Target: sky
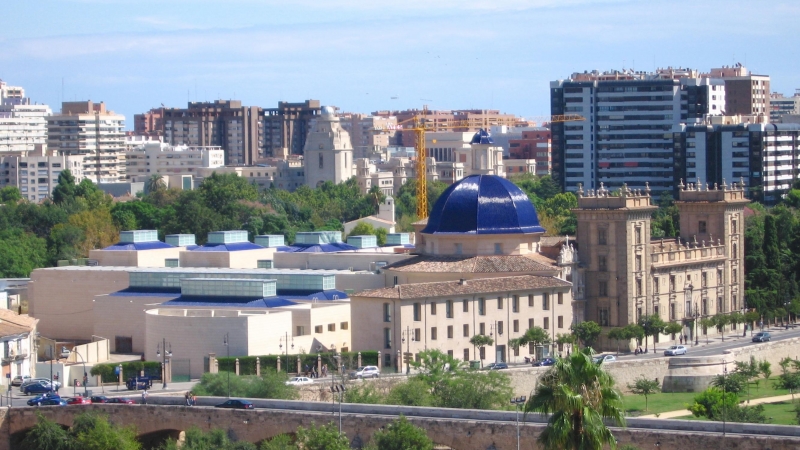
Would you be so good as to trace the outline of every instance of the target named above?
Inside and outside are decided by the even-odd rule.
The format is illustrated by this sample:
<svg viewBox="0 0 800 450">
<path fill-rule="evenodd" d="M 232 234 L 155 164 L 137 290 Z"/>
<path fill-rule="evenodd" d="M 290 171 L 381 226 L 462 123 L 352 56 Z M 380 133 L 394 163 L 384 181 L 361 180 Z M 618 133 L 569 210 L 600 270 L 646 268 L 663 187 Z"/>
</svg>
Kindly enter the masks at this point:
<svg viewBox="0 0 800 450">
<path fill-rule="evenodd" d="M 127 116 L 127 128 L 132 128 L 133 115 L 161 105 L 184 108 L 187 101 L 242 100 L 243 104 L 274 108 L 278 101 L 300 102 L 311 98 L 353 113 L 412 108 L 453 109 L 478 108 L 498 110 L 528 118 L 549 115 L 549 82 L 583 71 L 621 69 L 652 70 L 658 67 L 689 67 L 703 71 L 740 62 L 757 74 L 771 75 L 772 90 L 790 95 L 800 86 L 799 34 L 795 32 L 800 9 L 798 0 L 667 0 L 338 0 L 3 0 L 0 34 L 0 79 L 23 88 L 32 100 L 59 109 L 61 101 L 87 100 L 104 101 L 108 108 Z"/>
</svg>

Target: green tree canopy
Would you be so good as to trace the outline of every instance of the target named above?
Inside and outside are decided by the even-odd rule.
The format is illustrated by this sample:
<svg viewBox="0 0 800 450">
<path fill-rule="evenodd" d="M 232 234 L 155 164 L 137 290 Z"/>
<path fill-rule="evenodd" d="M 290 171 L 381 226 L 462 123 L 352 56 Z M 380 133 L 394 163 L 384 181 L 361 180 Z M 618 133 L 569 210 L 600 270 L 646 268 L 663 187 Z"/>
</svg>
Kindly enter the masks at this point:
<svg viewBox="0 0 800 450">
<path fill-rule="evenodd" d="M 628 389 L 633 393 L 637 395 L 644 395 L 646 403 L 645 406 L 645 411 L 647 411 L 648 396 L 662 391 L 661 390 L 660 383 L 655 379 L 651 379 L 641 375 L 634 380 L 634 383 L 627 385 Z"/>
<path fill-rule="evenodd" d="M 430 450 L 434 449 L 433 442 L 427 435 L 425 430 L 412 424 L 402 415 L 400 417 L 389 424 L 389 425 L 373 434 L 371 443 L 375 449 L 386 450 Z"/>
<path fill-rule="evenodd" d="M 601 333 L 601 327 L 596 322 L 590 321 L 584 321 L 584 322 L 573 324 L 571 328 L 572 333 L 576 336 L 581 343 L 583 347 L 592 347 Z"/>
</svg>

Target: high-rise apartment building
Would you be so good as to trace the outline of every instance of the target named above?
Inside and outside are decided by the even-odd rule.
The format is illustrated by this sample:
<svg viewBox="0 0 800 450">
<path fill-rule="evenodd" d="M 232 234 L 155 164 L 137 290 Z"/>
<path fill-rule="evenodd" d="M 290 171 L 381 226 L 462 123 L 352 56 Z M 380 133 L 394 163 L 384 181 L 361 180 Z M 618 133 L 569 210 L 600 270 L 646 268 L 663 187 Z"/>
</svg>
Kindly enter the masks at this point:
<svg viewBox="0 0 800 450">
<path fill-rule="evenodd" d="M 397 125 L 397 121 L 395 117 L 384 117 L 368 116 L 363 114 L 351 113 L 339 114 L 342 127 L 350 134 L 355 158 L 363 158 L 374 159 L 374 155 L 378 154 L 387 147 L 396 143 Z"/>
<path fill-rule="evenodd" d="M 84 157 L 83 176 L 96 183 L 112 183 L 124 180 L 125 175 L 124 130 L 125 117 L 106 109 L 106 105 L 102 102 L 98 104 L 91 101 L 81 101 L 77 102 L 63 102 L 61 112 L 48 117 L 48 150 L 60 155 L 76 155 Z"/>
<path fill-rule="evenodd" d="M 700 123 L 708 116 L 722 114 L 725 109 L 725 84 L 722 80 L 702 77 L 695 70 L 667 68 L 652 72 L 619 71 L 574 73 L 569 79 L 551 82 L 551 111 L 552 115 L 575 114 L 585 117 L 584 121 L 552 123 L 552 175 L 565 190 L 576 191 L 580 183 L 585 189 L 597 189 L 603 186 L 608 189 L 619 189 L 625 181 L 631 189 L 645 189 L 647 182 L 654 195 L 674 192 L 673 146 L 671 130 L 680 123 Z"/>
<path fill-rule="evenodd" d="M 32 105 L 30 99 L 25 96 L 23 88 L 9 86 L 0 79 L 0 154 L 12 152 L 23 156 L 35 150 L 45 150 L 47 137 L 47 117 L 52 113 L 48 105 Z"/>
<path fill-rule="evenodd" d="M 60 173 L 65 169 L 69 169 L 77 184 L 84 179 L 83 170 L 83 156 L 51 155 L 37 150 L 26 155 L 0 155 L 0 188 L 11 186 L 18 188 L 23 198 L 32 202 L 40 202 L 49 197 L 57 184 Z"/>
<path fill-rule="evenodd" d="M 306 138 L 310 129 L 311 121 L 317 118 L 321 113 L 320 100 L 306 100 L 305 102 L 299 103 L 279 102 L 278 108 L 264 108 L 263 113 L 263 125 L 264 133 L 262 157 L 273 157 L 303 154 Z"/>
<path fill-rule="evenodd" d="M 540 129 L 522 131 L 522 135 L 520 139 L 511 139 L 509 142 L 509 159 L 518 160 L 536 160 L 536 165 L 535 174 L 540 176 L 549 175 L 551 171 L 551 131 L 546 128 L 538 128 Z M 509 174 L 512 174 L 512 170 L 508 169 Z"/>
<path fill-rule="evenodd" d="M 800 115 L 800 89 L 798 89 L 792 97 L 786 97 L 782 94 L 778 93 L 772 93 L 770 96 L 770 122 L 781 122 L 781 117 L 785 115 Z"/>
<path fill-rule="evenodd" d="M 154 108 L 147 112 L 142 114 L 138 114 L 134 115 L 134 130 L 133 135 L 138 136 L 144 136 L 150 138 L 160 138 L 164 136 L 164 107 L 159 108 Z"/>
<path fill-rule="evenodd" d="M 710 69 L 710 73 L 702 75 L 710 78 L 723 79 L 725 83 L 726 108 L 725 115 L 750 115 L 763 117 L 765 122 L 769 119 L 770 111 L 770 76 L 751 74 L 749 70 L 738 62 L 735 66 Z"/>
<path fill-rule="evenodd" d="M 0 79 L 0 105 L 18 105 L 29 104 L 29 100 L 25 96 L 25 92 L 22 87 L 10 86 Z"/>
<path fill-rule="evenodd" d="M 162 175 L 168 184 L 172 183 L 175 176 L 191 175 L 196 177 L 200 168 L 216 168 L 224 166 L 224 152 L 221 147 L 193 147 L 181 146 L 175 147 L 156 141 L 151 141 L 126 152 L 126 179 L 131 182 L 147 182 L 150 177 L 155 174 Z"/>
<path fill-rule="evenodd" d="M 225 150 L 225 164 L 252 164 L 260 158 L 263 139 L 263 130 L 260 118 L 261 108 L 253 106 L 242 106 L 241 101 L 235 100 L 218 100 L 213 102 L 190 102 L 187 108 L 167 108 L 163 109 L 164 141 L 173 146 L 187 145 L 192 147 L 219 146 Z"/>
</svg>

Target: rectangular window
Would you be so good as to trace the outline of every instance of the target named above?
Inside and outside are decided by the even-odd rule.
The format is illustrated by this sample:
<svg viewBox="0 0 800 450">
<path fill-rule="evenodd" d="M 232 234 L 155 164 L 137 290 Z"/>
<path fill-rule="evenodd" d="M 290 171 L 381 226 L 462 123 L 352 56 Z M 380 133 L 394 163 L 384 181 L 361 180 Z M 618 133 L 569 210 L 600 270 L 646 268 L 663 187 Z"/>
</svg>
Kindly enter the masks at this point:
<svg viewBox="0 0 800 450">
<path fill-rule="evenodd" d="M 347 322 L 340 322 L 340 329 L 343 330 L 348 330 L 349 328 L 349 323 Z"/>
<path fill-rule="evenodd" d="M 607 259 L 605 255 L 598 255 L 598 269 L 601 273 L 607 271 Z"/>
<path fill-rule="evenodd" d="M 718 286 L 722 286 L 724 283 L 723 271 L 722 269 L 718 269 L 717 272 L 717 284 Z"/>
<path fill-rule="evenodd" d="M 528 306 L 530 307 L 534 307 L 534 296 L 533 294 L 529 294 L 528 297 Z"/>
<path fill-rule="evenodd" d="M 600 308 L 599 311 L 599 325 L 602 326 L 608 326 L 609 322 L 609 310 L 606 308 Z"/>
<path fill-rule="evenodd" d="M 534 326 L 534 320 L 535 319 L 531 318 L 529 319 L 528 320 L 528 329 L 533 328 Z"/>
<path fill-rule="evenodd" d="M 503 308 L 503 299 L 502 297 L 498 297 L 497 300 L 497 308 L 498 310 L 502 310 Z"/>
<path fill-rule="evenodd" d="M 494 246 L 494 253 L 498 255 L 504 254 L 503 253 L 502 248 L 502 244 L 500 243 L 495 243 Z"/>
<path fill-rule="evenodd" d="M 563 303 L 563 294 L 564 293 L 560 292 L 557 295 L 557 303 L 560 305 L 564 304 Z"/>
<path fill-rule="evenodd" d="M 653 286 L 654 294 L 658 294 L 660 293 L 660 289 L 659 285 L 660 281 L 659 277 L 654 277 L 653 282 Z"/>
<path fill-rule="evenodd" d="M 323 327 L 322 325 L 318 325 L 316 326 L 315 327 L 315 333 L 319 334 L 323 332 Z"/>
<path fill-rule="evenodd" d="M 392 346 L 391 337 L 391 329 L 389 328 L 384 328 L 384 334 L 383 332 L 384 338 L 384 348 L 389 350 Z"/>
<path fill-rule="evenodd" d="M 467 324 L 463 324 L 463 337 L 470 337 L 469 330 L 469 325 Z"/>
<path fill-rule="evenodd" d="M 549 328 L 549 317 L 545 317 L 543 320 L 543 328 L 546 330 L 550 329 Z"/>
<path fill-rule="evenodd" d="M 642 296 L 642 280 L 640 279 L 636 279 L 635 288 L 636 296 Z"/>
<path fill-rule="evenodd" d="M 419 303 L 414 303 L 413 306 L 413 320 L 416 321 L 421 321 L 421 304 Z"/>
<path fill-rule="evenodd" d="M 297 326 L 296 329 L 296 334 L 297 336 L 301 336 L 306 335 L 305 328 L 304 326 Z"/>
<path fill-rule="evenodd" d="M 512 312 L 517 313 L 519 312 L 519 298 L 517 295 L 513 295 L 512 298 Z"/>
<path fill-rule="evenodd" d="M 437 303 L 433 302 L 430 305 L 430 314 L 432 315 L 436 315 L 436 304 Z"/>
<path fill-rule="evenodd" d="M 642 242 L 642 227 L 638 226 L 635 229 L 635 243 L 637 244 L 641 244 Z"/>
<path fill-rule="evenodd" d="M 486 335 L 485 330 L 485 323 L 479 323 L 479 332 L 478 334 L 482 335 Z"/>
<path fill-rule="evenodd" d="M 453 310 L 453 301 L 451 300 L 447 300 L 446 303 L 446 317 L 448 318 L 452 318 L 454 317 Z"/>
<path fill-rule="evenodd" d="M 670 290 L 671 292 L 675 292 L 676 288 L 676 279 L 675 275 L 670 275 L 669 280 Z"/>
<path fill-rule="evenodd" d="M 421 329 L 419 328 L 415 328 L 414 331 L 414 340 L 417 342 L 421 342 Z"/>
<path fill-rule="evenodd" d="M 637 272 L 642 271 L 642 256 L 640 255 L 636 255 L 635 260 L 635 269 Z"/>
<path fill-rule="evenodd" d="M 707 231 L 707 225 L 706 221 L 699 221 L 698 228 L 699 233 L 706 233 Z"/>
<path fill-rule="evenodd" d="M 498 321 L 497 324 L 497 330 L 498 336 L 502 335 L 504 332 L 504 325 L 503 321 Z"/>
<path fill-rule="evenodd" d="M 448 350 L 447 352 L 448 356 L 452 358 L 454 353 L 453 350 Z"/>
<path fill-rule="evenodd" d="M 336 327 L 335 323 L 332 323 L 327 325 L 327 329 L 329 332 L 333 332 L 336 331 Z"/>
<path fill-rule="evenodd" d="M 513 319 L 513 332 L 519 332 L 519 320 L 515 319 L 514 321 Z"/>
<path fill-rule="evenodd" d="M 701 287 L 707 287 L 707 271 L 706 273 L 705 271 L 701 273 Z"/>
<path fill-rule="evenodd" d="M 479 352 L 480 350 L 480 358 L 481 360 L 485 359 L 485 347 L 480 347 Z"/>
<path fill-rule="evenodd" d="M 670 306 L 670 320 L 675 320 L 676 316 L 676 312 L 675 303 L 671 303 Z"/>
<path fill-rule="evenodd" d="M 437 327 L 431 327 L 430 333 L 431 337 L 431 340 L 437 340 Z"/>
<path fill-rule="evenodd" d="M 463 312 L 469 312 L 469 301 L 466 299 L 464 299 L 462 303 L 462 308 Z"/>
<path fill-rule="evenodd" d="M 598 231 L 598 244 L 601 245 L 607 245 L 607 230 L 605 229 L 601 229 L 599 230 Z"/>
<path fill-rule="evenodd" d="M 479 298 L 478 301 L 478 314 L 480 315 L 484 315 L 486 314 L 485 307 L 485 299 L 483 298 Z"/>
<path fill-rule="evenodd" d="M 470 357 L 469 349 L 464 349 L 463 352 L 463 359 L 464 361 L 468 361 L 470 360 L 469 355 Z"/>
<path fill-rule="evenodd" d="M 542 302 L 543 310 L 549 310 L 549 294 L 547 293 L 543 293 L 542 298 Z"/>
<path fill-rule="evenodd" d="M 454 330 L 452 325 L 448 325 L 450 326 L 447 326 L 447 338 L 449 339 L 453 339 L 454 335 Z"/>
<path fill-rule="evenodd" d="M 391 304 L 389 303 L 384 303 L 383 306 L 383 314 L 384 322 L 391 322 Z"/>
<path fill-rule="evenodd" d="M 557 319 L 557 327 L 559 328 L 563 328 L 563 316 L 558 316 Z"/>
</svg>

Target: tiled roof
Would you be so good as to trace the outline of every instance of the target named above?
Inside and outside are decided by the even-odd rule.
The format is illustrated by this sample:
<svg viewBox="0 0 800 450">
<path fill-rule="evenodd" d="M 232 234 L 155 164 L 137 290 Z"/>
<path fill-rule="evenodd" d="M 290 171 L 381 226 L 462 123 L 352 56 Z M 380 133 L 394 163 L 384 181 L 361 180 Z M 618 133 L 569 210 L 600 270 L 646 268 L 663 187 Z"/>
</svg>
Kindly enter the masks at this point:
<svg viewBox="0 0 800 450">
<path fill-rule="evenodd" d="M 551 271 L 557 269 L 548 258 L 536 254 L 536 261 L 532 257 L 517 255 L 477 256 L 443 256 L 421 255 L 388 265 L 384 268 L 403 272 L 474 273 L 523 272 Z"/>
<path fill-rule="evenodd" d="M 22 334 L 32 332 L 38 320 L 27 315 L 19 315 L 10 310 L 0 309 L 0 336 L 8 336 Z"/>
<path fill-rule="evenodd" d="M 363 297 L 401 299 L 411 299 L 435 297 L 467 295 L 481 293 L 487 294 L 514 291 L 563 287 L 572 286 L 569 282 L 553 277 L 528 275 L 522 276 L 487 278 L 466 280 L 463 284 L 459 281 L 434 282 L 426 283 L 401 284 L 394 287 L 363 291 L 356 293 L 351 297 Z"/>
</svg>

